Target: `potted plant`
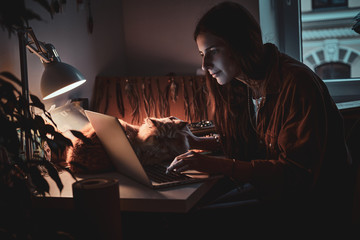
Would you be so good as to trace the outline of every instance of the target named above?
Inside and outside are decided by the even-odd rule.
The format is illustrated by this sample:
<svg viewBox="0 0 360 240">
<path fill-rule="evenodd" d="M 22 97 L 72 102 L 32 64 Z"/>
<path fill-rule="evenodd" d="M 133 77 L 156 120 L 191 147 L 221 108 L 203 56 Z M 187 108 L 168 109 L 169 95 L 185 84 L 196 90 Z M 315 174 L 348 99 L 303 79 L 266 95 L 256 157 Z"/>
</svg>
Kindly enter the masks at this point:
<svg viewBox="0 0 360 240">
<path fill-rule="evenodd" d="M 59 169 L 69 171 L 67 167 L 59 163 L 66 161 L 59 161 L 55 164 L 51 161 L 46 160 L 43 150 L 43 142 L 47 143 L 54 154 L 60 159 L 66 148 L 72 145 L 71 141 L 56 130 L 56 124 L 52 119 L 50 113 L 46 111 L 43 103 L 34 95 L 30 94 L 30 99 L 26 99 L 21 90 L 21 80 L 9 72 L 0 72 L 0 213 L 0 239 L 34 239 L 33 233 L 37 234 L 32 222 L 31 211 L 31 197 L 42 195 L 49 191 L 49 185 L 44 177 L 44 173 L 49 175 L 55 182 L 60 191 L 64 188 L 58 173 Z M 28 25 L 28 21 L 32 19 L 41 20 L 40 16 L 26 7 L 24 0 L 0 1 L 0 24 L 3 30 L 7 30 L 10 36 L 16 33 L 16 29 L 23 28 Z M 60 12 L 61 7 L 66 1 L 51 0 L 51 4 L 46 0 L 35 0 L 51 15 Z M 24 149 L 25 142 L 29 142 L 33 150 L 29 156 Z M 84 137 L 81 132 L 71 131 L 75 137 Z M 39 111 L 42 116 L 35 114 L 35 109 Z"/>
<path fill-rule="evenodd" d="M 26 230 L 26 228 L 21 228 L 17 225 L 12 225 L 19 220 L 20 224 L 28 214 L 32 196 L 43 195 L 49 191 L 49 184 L 44 178 L 44 172 L 50 176 L 56 183 L 61 192 L 63 185 L 58 174 L 58 168 L 67 169 L 64 167 L 53 163 L 47 160 L 41 152 L 43 142 L 46 141 L 53 152 L 58 154 L 59 158 L 67 147 L 72 145 L 71 140 L 63 136 L 60 132 L 56 131 L 55 124 L 39 99 L 35 95 L 30 95 L 31 99 L 29 106 L 24 106 L 25 102 L 24 97 L 18 89 L 21 83 L 14 75 L 8 72 L 0 72 L 0 177 L 0 192 L 1 222 L 0 226 L 8 225 L 7 228 L 15 227 L 18 229 L 10 229 L 11 231 Z M 30 132 L 30 141 L 34 150 L 31 158 L 27 159 L 24 153 L 23 147 L 25 139 L 24 131 Z M 36 108 L 42 111 L 48 120 L 48 123 L 39 115 L 32 113 L 29 115 L 24 114 L 24 107 Z"/>
</svg>

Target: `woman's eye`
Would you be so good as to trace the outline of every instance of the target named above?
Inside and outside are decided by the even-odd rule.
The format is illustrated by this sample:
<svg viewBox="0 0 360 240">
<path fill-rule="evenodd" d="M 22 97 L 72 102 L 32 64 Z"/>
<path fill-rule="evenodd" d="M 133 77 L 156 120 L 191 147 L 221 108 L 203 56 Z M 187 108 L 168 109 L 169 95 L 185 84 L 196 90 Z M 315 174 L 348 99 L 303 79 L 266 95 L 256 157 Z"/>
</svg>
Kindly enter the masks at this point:
<svg viewBox="0 0 360 240">
<path fill-rule="evenodd" d="M 205 53 L 201 52 L 200 51 L 200 56 L 203 57 L 207 55 L 210 56 L 215 54 L 219 51 L 218 50 L 217 48 L 209 48 L 211 49 L 207 49 Z"/>
<path fill-rule="evenodd" d="M 208 50 L 210 51 L 208 53 L 212 55 L 216 54 L 218 51 L 216 48 L 212 48 Z"/>
</svg>

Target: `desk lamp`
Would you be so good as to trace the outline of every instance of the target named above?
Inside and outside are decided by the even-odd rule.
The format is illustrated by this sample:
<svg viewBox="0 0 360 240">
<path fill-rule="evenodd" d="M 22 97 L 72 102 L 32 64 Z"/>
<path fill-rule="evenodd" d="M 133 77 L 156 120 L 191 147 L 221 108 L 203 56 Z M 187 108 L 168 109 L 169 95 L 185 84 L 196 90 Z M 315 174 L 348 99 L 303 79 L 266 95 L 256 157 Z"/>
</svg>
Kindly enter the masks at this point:
<svg viewBox="0 0 360 240">
<path fill-rule="evenodd" d="M 71 90 L 81 85 L 86 81 L 84 77 L 77 69 L 70 65 L 65 63 L 61 62 L 60 58 L 55 48 L 52 44 L 46 44 L 37 40 L 33 31 L 30 27 L 25 30 L 25 45 L 30 51 L 38 56 L 44 65 L 45 69 L 42 75 L 41 82 L 41 92 L 44 100 L 46 100 L 54 97 Z"/>
<path fill-rule="evenodd" d="M 75 68 L 61 61 L 55 48 L 52 44 L 48 44 L 38 41 L 31 27 L 27 28 L 21 28 L 17 30 L 19 42 L 21 74 L 22 90 L 22 94 L 25 100 L 25 104 L 23 109 L 25 117 L 30 117 L 29 100 L 30 95 L 29 93 L 27 67 L 26 48 L 31 52 L 38 56 L 45 67 L 41 80 L 41 91 L 44 100 L 57 96 L 83 84 L 86 81 L 83 75 Z M 31 146 L 31 137 L 29 136 L 30 132 L 25 132 L 25 153 L 27 159 L 31 159 L 32 155 Z"/>
</svg>

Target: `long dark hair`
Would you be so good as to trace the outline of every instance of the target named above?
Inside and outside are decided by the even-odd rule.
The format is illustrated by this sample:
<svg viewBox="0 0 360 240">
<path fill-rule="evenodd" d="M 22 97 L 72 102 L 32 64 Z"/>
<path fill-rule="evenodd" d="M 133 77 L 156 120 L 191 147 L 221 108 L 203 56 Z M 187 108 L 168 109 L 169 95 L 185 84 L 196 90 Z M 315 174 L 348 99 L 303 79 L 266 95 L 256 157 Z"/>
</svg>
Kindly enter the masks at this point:
<svg viewBox="0 0 360 240">
<path fill-rule="evenodd" d="M 248 10 L 239 4 L 231 2 L 223 2 L 210 9 L 199 21 L 194 32 L 194 39 L 196 40 L 199 34 L 204 33 L 210 33 L 222 39 L 232 52 L 234 58 L 237 63 L 244 78 L 261 80 L 265 77 L 264 48 L 262 41 L 261 29 L 258 23 Z M 247 151 L 252 139 L 252 133 L 250 129 L 249 114 L 247 106 L 248 97 L 247 96 L 246 85 L 235 79 L 229 83 L 222 86 L 218 84 L 207 71 L 207 84 L 210 94 L 210 101 L 212 108 L 212 117 L 222 138 L 225 152 L 229 157 L 235 158 L 248 159 Z"/>
</svg>

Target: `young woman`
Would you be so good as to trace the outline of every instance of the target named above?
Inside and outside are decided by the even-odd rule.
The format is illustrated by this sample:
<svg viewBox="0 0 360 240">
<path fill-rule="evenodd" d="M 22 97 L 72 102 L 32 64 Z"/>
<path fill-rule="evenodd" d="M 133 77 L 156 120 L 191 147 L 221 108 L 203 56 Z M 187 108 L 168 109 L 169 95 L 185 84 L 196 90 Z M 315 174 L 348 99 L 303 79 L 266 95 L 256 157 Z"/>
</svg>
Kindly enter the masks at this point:
<svg viewBox="0 0 360 240">
<path fill-rule="evenodd" d="M 251 183 L 259 194 L 259 198 L 265 201 L 303 201 L 310 196 L 318 199 L 339 200 L 333 190 L 341 191 L 346 174 L 347 165 L 351 162 L 344 137 L 343 120 L 324 83 L 314 72 L 302 63 L 282 53 L 271 43 L 263 44 L 260 27 L 252 15 L 242 6 L 236 3 L 224 2 L 210 9 L 199 21 L 194 32 L 194 36 L 202 61 L 202 67 L 206 72 L 214 122 L 220 135 L 219 142 L 223 148 L 226 157 L 209 156 L 190 151 L 175 158 L 168 170 L 181 171 L 192 169 L 213 173 L 220 173 L 233 179 L 239 183 Z M 189 138 L 193 148 L 211 149 L 216 146 L 216 139 L 208 138 L 197 138 L 189 133 Z"/>
</svg>

